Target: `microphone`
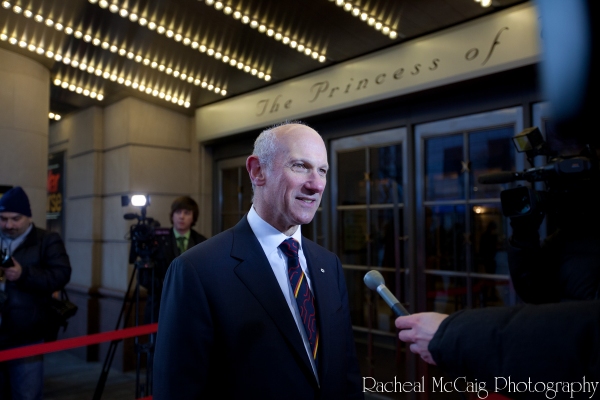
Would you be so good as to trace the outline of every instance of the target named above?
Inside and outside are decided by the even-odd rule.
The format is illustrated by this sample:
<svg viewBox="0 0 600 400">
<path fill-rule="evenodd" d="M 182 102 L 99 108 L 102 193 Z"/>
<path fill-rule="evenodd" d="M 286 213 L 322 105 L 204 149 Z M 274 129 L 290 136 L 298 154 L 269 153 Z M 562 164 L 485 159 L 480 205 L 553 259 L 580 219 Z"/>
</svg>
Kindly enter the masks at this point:
<svg viewBox="0 0 600 400">
<path fill-rule="evenodd" d="M 384 300 L 391 308 L 394 313 L 397 317 L 410 315 L 408 311 L 402 306 L 398 300 L 389 290 L 385 285 L 384 279 L 380 272 L 374 270 L 370 270 L 364 277 L 364 281 L 367 287 L 378 292 L 379 294 Z"/>
<path fill-rule="evenodd" d="M 522 172 L 499 172 L 497 173 L 483 174 L 478 177 L 478 183 L 483 184 L 496 184 L 507 183 L 525 179 Z"/>
</svg>

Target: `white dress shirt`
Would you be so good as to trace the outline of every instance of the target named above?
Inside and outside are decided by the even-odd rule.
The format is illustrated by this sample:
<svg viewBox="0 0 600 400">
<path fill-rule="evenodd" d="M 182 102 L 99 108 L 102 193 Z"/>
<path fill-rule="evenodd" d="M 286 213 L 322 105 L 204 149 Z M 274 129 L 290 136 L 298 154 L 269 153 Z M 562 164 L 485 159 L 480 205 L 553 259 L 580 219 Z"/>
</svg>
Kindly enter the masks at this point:
<svg viewBox="0 0 600 400">
<path fill-rule="evenodd" d="M 269 224 L 260 217 L 252 206 L 247 215 L 247 219 L 251 228 L 258 240 L 267 258 L 296 323 L 298 329 L 302 337 L 307 354 L 313 368 L 313 371 L 318 380 L 315 364 L 310 346 L 305 330 L 291 286 L 288 275 L 288 257 L 279 249 L 279 245 L 291 236 L 287 236 Z M 307 267 L 307 262 L 304 255 L 301 237 L 301 227 L 299 226 L 297 230 L 291 237 L 299 243 L 299 256 L 300 264 L 311 290 L 314 295 Z"/>
</svg>

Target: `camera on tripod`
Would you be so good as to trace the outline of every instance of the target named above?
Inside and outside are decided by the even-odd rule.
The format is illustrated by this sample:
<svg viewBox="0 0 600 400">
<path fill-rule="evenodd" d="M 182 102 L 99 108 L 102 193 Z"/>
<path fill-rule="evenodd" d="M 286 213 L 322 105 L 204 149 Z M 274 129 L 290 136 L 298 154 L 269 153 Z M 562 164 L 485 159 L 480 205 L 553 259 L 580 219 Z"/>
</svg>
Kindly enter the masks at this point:
<svg viewBox="0 0 600 400">
<path fill-rule="evenodd" d="M 146 215 L 146 209 L 150 202 L 150 197 L 146 195 L 134 195 L 130 197 L 124 194 L 121 199 L 122 207 L 132 205 L 140 208 L 142 213 L 125 213 L 124 220 L 137 220 L 137 223 L 130 226 L 129 235 L 131 242 L 129 261 L 134 266 L 117 322 L 117 329 L 120 329 L 121 320 L 125 314 L 125 322 L 130 321 L 131 311 L 135 308 L 135 326 L 139 325 L 140 305 L 140 278 L 136 283 L 134 295 L 134 302 L 128 302 L 133 281 L 136 274 L 149 276 L 149 282 L 146 286 L 151 292 L 154 288 L 154 265 L 156 258 L 160 256 L 162 245 L 170 235 L 170 228 L 161 228 L 159 222 Z M 140 344 L 140 336 L 134 336 L 134 347 L 136 354 L 136 389 L 135 398 L 145 397 L 152 394 L 152 362 L 154 351 L 154 341 L 155 333 L 151 333 L 149 341 Z M 93 398 L 95 400 L 101 399 L 104 388 L 117 347 L 119 340 L 113 340 L 110 344 L 103 367 Z M 142 354 L 146 354 L 146 370 L 145 383 L 141 382 L 140 376 L 141 370 Z"/>
<path fill-rule="evenodd" d="M 130 226 L 129 238 L 131 241 L 131 245 L 129 259 L 129 263 L 135 263 L 139 258 L 145 263 L 144 267 L 152 267 L 148 263 L 154 257 L 161 247 L 161 243 L 169 236 L 170 228 L 161 228 L 159 222 L 146 215 L 146 209 L 150 202 L 150 197 L 146 195 L 134 195 L 130 198 L 126 195 L 122 197 L 122 207 L 133 205 L 141 208 L 141 214 L 132 213 L 126 213 L 123 219 L 130 220 L 137 220 L 137 223 Z"/>
<path fill-rule="evenodd" d="M 543 213 L 570 215 L 584 211 L 585 206 L 589 203 L 591 194 L 597 189 L 598 170 L 598 159 L 595 151 L 588 144 L 579 155 L 560 155 L 549 148 L 540 131 L 536 126 L 524 130 L 513 138 L 513 142 L 518 152 L 525 153 L 531 167 L 521 172 L 500 172 L 481 175 L 477 181 L 482 184 L 497 184 L 524 181 L 532 183 L 541 182 L 545 183 L 545 190 L 537 190 L 532 187 L 521 186 L 504 190 L 500 193 L 502 210 L 504 216 L 511 218 Z M 538 156 L 546 156 L 546 165 L 535 167 L 534 159 Z"/>
</svg>

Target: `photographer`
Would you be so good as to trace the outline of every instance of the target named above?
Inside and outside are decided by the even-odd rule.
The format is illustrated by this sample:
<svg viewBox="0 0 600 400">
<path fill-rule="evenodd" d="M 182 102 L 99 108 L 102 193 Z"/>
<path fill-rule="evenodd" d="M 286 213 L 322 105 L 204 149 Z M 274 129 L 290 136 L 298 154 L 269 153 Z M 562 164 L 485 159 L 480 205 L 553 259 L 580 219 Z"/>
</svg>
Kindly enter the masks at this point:
<svg viewBox="0 0 600 400">
<path fill-rule="evenodd" d="M 152 271 L 149 267 L 140 269 L 139 274 L 140 284 L 148 289 L 148 299 L 145 310 L 144 321 L 146 323 L 157 322 L 158 320 L 163 283 L 168 267 L 174 259 L 188 249 L 206 240 L 206 238 L 192 228 L 196 223 L 198 219 L 199 211 L 197 203 L 190 196 L 183 196 L 174 200 L 171 205 L 170 220 L 173 226 L 165 240 L 159 243 L 159 247 L 154 258 L 154 280 L 152 283 Z"/>
<path fill-rule="evenodd" d="M 460 311 L 449 316 L 437 313 L 422 313 L 396 319 L 400 340 L 409 343 L 412 352 L 420 355 L 424 361 L 436 365 L 452 375 L 485 382 L 488 388 L 505 391 L 509 397 L 536 398 L 549 398 L 546 391 L 537 391 L 552 382 L 566 382 L 584 387 L 583 381 L 600 382 L 600 248 L 599 215 L 596 209 L 596 194 L 600 186 L 598 164 L 594 153 L 591 157 L 591 173 L 567 177 L 563 182 L 552 181 L 553 191 L 548 193 L 546 209 L 558 229 L 540 245 L 539 227 L 545 216 L 541 211 L 510 217 L 513 234 L 509 241 L 509 267 L 516 292 L 524 301 L 534 304 L 509 308 L 491 308 Z M 572 392 L 556 392 L 556 398 L 571 398 Z M 512 387 L 507 384 L 509 378 L 518 385 Z M 584 397 L 589 398 L 592 390 L 590 386 Z M 519 387 L 523 390 L 522 394 L 513 390 Z"/>
<path fill-rule="evenodd" d="M 553 176 L 544 199 L 535 207 L 532 202 L 524 208 L 520 202 L 516 208 L 509 202 L 503 205 L 503 211 L 513 208 L 530 211 L 510 216 L 513 233 L 509 241 L 509 268 L 516 292 L 528 305 L 510 308 L 491 308 L 460 311 L 449 316 L 437 313 L 422 313 L 396 319 L 396 325 L 400 330 L 399 339 L 410 344 L 410 349 L 428 363 L 436 365 L 455 376 L 486 382 L 488 387 L 506 391 L 510 397 L 546 398 L 547 392 L 537 392 L 536 388 L 547 387 L 548 382 L 567 382 L 574 385 L 600 381 L 600 244 L 600 215 L 596 209 L 597 191 L 600 187 L 599 169 L 596 154 L 588 152 L 580 156 L 589 161 L 590 170 L 570 175 L 563 172 Z M 558 229 L 540 245 L 539 228 L 546 215 Z M 514 382 L 519 382 L 524 393 L 515 393 L 507 383 L 509 377 Z M 571 392 L 556 393 L 556 398 L 571 397 Z M 585 141 L 592 144 L 595 138 L 587 137 Z"/>
<path fill-rule="evenodd" d="M 524 187 L 502 191 L 502 210 L 510 219 L 513 233 L 509 241 L 509 267 L 516 292 L 525 302 L 545 305 L 461 311 L 450 316 L 434 313 L 425 313 L 397 319 L 396 325 L 400 330 L 400 339 L 411 344 L 410 349 L 421 356 L 424 360 L 458 376 L 467 375 L 489 383 L 507 376 L 523 381 L 543 382 L 549 379 L 574 382 L 584 377 L 600 379 L 600 234 L 598 230 L 600 215 L 596 210 L 596 194 L 600 186 L 600 171 L 596 154 L 589 145 L 578 157 L 561 156 L 550 159 L 548 166 L 531 169 L 527 171 L 555 171 L 547 175 L 540 175 L 538 180 L 546 180 L 547 192 L 524 191 Z M 539 228 L 546 215 L 557 228 L 540 246 Z M 597 139 L 591 136 L 581 136 L 577 139 L 596 145 Z M 555 346 L 558 338 L 562 346 Z"/>
<path fill-rule="evenodd" d="M 410 344 L 410 350 L 426 361 L 453 375 L 486 382 L 488 389 L 502 391 L 513 398 L 596 398 L 600 378 L 600 302 L 598 292 L 600 277 L 600 243 L 598 229 L 597 191 L 599 186 L 597 161 L 591 175 L 567 188 L 553 206 L 555 222 L 559 229 L 540 246 L 538 230 L 544 214 L 534 213 L 526 218 L 512 218 L 513 235 L 510 241 L 510 270 L 517 293 L 528 302 L 543 303 L 511 307 L 463 310 L 449 316 L 437 313 L 421 313 L 398 318 L 395 325 L 400 329 L 399 339 Z M 598 144 L 595 109 L 592 99 L 596 92 L 598 76 L 592 72 L 598 64 L 596 37 L 592 23 L 598 15 L 598 2 L 578 0 L 555 2 L 541 0 L 537 2 L 544 28 L 543 43 L 545 52 L 542 73 L 546 90 L 552 103 L 557 132 L 565 137 L 576 137 L 583 143 Z M 591 160 L 598 159 L 593 152 L 587 152 Z M 547 390 L 554 381 L 555 392 Z M 574 387 L 590 390 L 567 391 Z M 504 385 L 509 380 L 517 385 Z"/>
<path fill-rule="evenodd" d="M 48 329 L 58 329 L 52 322 L 49 306 L 52 293 L 62 288 L 69 282 L 71 271 L 70 262 L 63 243 L 58 234 L 35 227 L 31 220 L 32 214 L 28 197 L 21 187 L 13 187 L 0 198 L 0 236 L 3 261 L 1 270 L 0 293 L 0 350 L 42 342 Z M 13 360 L 0 364 L 0 399 L 41 399 L 43 391 L 43 359 L 41 355 L 27 358 Z"/>
<path fill-rule="evenodd" d="M 509 241 L 509 267 L 516 292 L 524 301 L 534 304 L 509 308 L 491 308 L 461 311 L 450 315 L 435 313 L 422 313 L 396 319 L 396 326 L 400 329 L 399 338 L 410 344 L 410 349 L 428 363 L 436 365 L 453 376 L 483 381 L 490 390 L 505 392 L 510 398 L 568 398 L 591 397 L 595 390 L 590 382 L 600 382 L 600 239 L 598 214 L 595 210 L 595 193 L 600 186 L 597 162 L 591 174 L 584 177 L 573 177 L 571 182 L 552 182 L 560 188 L 549 194 L 549 215 L 559 228 L 540 245 L 539 228 L 545 214 L 537 211 L 531 214 L 510 217 L 513 234 Z M 555 393 L 556 388 L 553 382 L 566 382 L 566 387 L 583 388 L 576 394 L 562 388 Z"/>
</svg>

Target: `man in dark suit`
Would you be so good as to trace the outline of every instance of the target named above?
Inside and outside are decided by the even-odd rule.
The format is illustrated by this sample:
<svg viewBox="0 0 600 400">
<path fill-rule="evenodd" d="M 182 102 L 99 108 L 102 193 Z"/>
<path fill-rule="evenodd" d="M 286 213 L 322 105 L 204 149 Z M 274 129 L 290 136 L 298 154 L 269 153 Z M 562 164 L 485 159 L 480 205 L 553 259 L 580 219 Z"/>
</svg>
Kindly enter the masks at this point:
<svg viewBox="0 0 600 400">
<path fill-rule="evenodd" d="M 140 284 L 149 290 L 148 298 L 144 316 L 145 323 L 149 323 L 158 321 L 161 297 L 163 284 L 168 267 L 175 258 L 188 249 L 206 240 L 206 238 L 192 228 L 196 223 L 198 219 L 199 211 L 197 203 L 190 196 L 183 196 L 175 199 L 171 205 L 170 218 L 173 227 L 161 243 L 154 257 L 154 280 L 152 280 L 152 269 L 140 269 L 139 276 Z"/>
<path fill-rule="evenodd" d="M 247 215 L 234 227 L 204 242 L 177 258 L 169 268 L 164 288 L 155 357 L 153 397 L 157 400 L 207 398 L 212 393 L 219 393 L 219 398 L 302 399 L 334 399 L 363 398 L 362 385 L 354 344 L 345 282 L 339 257 L 301 236 L 300 226 L 311 221 L 320 203 L 328 168 L 326 147 L 318 133 L 303 124 L 287 123 L 264 131 L 256 140 L 254 152 L 247 160 L 247 167 L 254 190 L 253 206 Z"/>
</svg>

